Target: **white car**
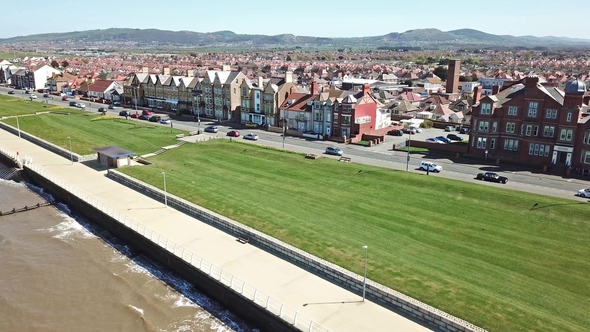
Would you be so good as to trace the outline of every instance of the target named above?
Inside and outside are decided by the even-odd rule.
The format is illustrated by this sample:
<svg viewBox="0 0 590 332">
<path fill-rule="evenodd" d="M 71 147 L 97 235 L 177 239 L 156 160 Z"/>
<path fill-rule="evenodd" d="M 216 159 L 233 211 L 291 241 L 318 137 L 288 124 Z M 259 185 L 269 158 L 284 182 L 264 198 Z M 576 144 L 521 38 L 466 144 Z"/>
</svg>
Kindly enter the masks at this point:
<svg viewBox="0 0 590 332">
<path fill-rule="evenodd" d="M 259 139 L 258 135 L 256 134 L 249 133 L 249 134 L 244 135 L 243 138 L 248 140 L 252 140 L 255 141 Z"/>
<path fill-rule="evenodd" d="M 159 122 L 162 124 L 170 124 L 171 122 L 172 121 L 168 118 L 162 118 Z"/>
<path fill-rule="evenodd" d="M 590 188 L 585 188 L 587 189 L 583 189 L 579 190 L 577 196 L 586 198 L 590 198 Z"/>
<path fill-rule="evenodd" d="M 37 99 L 37 95 L 33 94 L 31 94 L 30 97 L 32 99 Z"/>
<path fill-rule="evenodd" d="M 438 138 L 428 138 L 424 141 L 427 142 L 440 144 L 444 144 L 446 143 L 442 141 L 437 139 Z"/>
<path fill-rule="evenodd" d="M 421 133 L 422 131 L 422 129 L 416 126 L 410 126 L 409 129 L 413 129 L 416 133 Z"/>
<path fill-rule="evenodd" d="M 422 161 L 420 164 L 419 169 L 424 171 L 428 170 L 430 172 L 435 172 L 437 173 L 442 171 L 443 170 L 442 166 L 436 164 L 431 162 Z"/>
</svg>

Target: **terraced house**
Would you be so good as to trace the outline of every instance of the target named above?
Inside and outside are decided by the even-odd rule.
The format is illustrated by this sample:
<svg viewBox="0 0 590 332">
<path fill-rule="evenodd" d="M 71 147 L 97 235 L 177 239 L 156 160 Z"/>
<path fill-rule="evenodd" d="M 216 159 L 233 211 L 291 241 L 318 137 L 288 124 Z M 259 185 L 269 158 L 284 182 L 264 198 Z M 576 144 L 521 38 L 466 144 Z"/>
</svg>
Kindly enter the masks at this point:
<svg viewBox="0 0 590 332">
<path fill-rule="evenodd" d="M 230 71 L 230 66 L 223 66 L 223 71 L 207 71 L 204 78 L 196 84 L 194 93 L 196 105 L 195 112 L 198 112 L 201 116 L 223 120 L 228 120 L 233 119 L 237 107 L 241 105 L 241 95 L 240 86 L 246 77 L 242 72 Z"/>
<path fill-rule="evenodd" d="M 481 87 L 476 87 L 474 94 L 474 103 L 472 111 L 470 141 L 470 153 L 477 156 L 490 158 L 498 162 L 507 161 L 540 166 L 547 170 L 584 175 L 590 175 L 590 115 L 587 104 L 589 100 L 584 82 L 574 79 L 568 81 L 563 91 L 555 87 L 546 87 L 540 84 L 538 77 L 528 77 L 502 91 L 496 88 L 491 95 L 481 98 Z"/>
</svg>

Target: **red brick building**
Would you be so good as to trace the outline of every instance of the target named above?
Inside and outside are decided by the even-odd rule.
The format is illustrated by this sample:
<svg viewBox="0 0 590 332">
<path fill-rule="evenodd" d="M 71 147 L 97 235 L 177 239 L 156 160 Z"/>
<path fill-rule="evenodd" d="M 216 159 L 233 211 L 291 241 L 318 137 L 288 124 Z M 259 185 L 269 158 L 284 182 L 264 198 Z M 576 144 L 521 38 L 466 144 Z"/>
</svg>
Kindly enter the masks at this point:
<svg viewBox="0 0 590 332">
<path fill-rule="evenodd" d="M 473 155 L 492 160 L 500 162 L 505 161 L 540 166 L 546 169 L 573 171 L 586 176 L 590 171 L 590 113 L 586 112 L 588 108 L 584 103 L 585 83 L 576 79 L 568 80 L 564 91 L 554 87 L 545 87 L 540 84 L 538 77 L 528 77 L 502 91 L 494 90 L 494 94 L 481 98 L 481 87 L 476 87 L 472 111 L 469 153 Z"/>
</svg>

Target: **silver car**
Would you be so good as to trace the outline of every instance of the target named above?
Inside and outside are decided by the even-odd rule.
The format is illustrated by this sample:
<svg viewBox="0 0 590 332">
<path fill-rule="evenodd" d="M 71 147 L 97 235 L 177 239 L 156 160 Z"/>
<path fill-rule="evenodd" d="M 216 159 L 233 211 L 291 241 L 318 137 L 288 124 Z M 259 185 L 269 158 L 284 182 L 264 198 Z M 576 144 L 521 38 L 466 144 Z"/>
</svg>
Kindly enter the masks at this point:
<svg viewBox="0 0 590 332">
<path fill-rule="evenodd" d="M 337 147 L 335 147 L 329 146 L 331 147 L 327 147 L 325 151 L 326 154 L 341 156 L 343 155 L 343 151 Z"/>
</svg>

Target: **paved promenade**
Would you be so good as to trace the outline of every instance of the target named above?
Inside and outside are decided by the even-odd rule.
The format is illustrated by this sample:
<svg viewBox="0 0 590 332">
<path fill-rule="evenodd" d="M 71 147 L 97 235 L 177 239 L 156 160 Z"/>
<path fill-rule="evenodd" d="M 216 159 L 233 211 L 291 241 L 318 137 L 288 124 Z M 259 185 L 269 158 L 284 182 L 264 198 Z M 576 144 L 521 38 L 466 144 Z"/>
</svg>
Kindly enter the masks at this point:
<svg viewBox="0 0 590 332">
<path fill-rule="evenodd" d="M 370 301 L 361 302 L 359 296 L 255 247 L 238 243 L 234 237 L 202 222 L 170 208 L 166 208 L 163 204 L 113 181 L 105 177 L 105 171 L 99 171 L 79 163 L 71 164 L 70 160 L 52 153 L 28 141 L 19 138 L 0 129 L 0 146 L 18 153 L 22 157 L 32 157 L 34 164 L 64 181 L 95 197 L 107 205 L 125 214 L 244 281 L 332 331 L 431 331 L 432 329 L 419 324 Z M 359 247 L 359 259 L 362 259 L 362 249 Z"/>
</svg>

